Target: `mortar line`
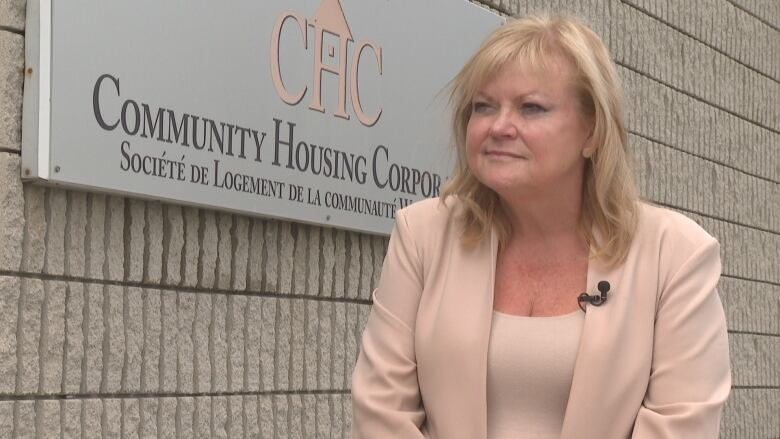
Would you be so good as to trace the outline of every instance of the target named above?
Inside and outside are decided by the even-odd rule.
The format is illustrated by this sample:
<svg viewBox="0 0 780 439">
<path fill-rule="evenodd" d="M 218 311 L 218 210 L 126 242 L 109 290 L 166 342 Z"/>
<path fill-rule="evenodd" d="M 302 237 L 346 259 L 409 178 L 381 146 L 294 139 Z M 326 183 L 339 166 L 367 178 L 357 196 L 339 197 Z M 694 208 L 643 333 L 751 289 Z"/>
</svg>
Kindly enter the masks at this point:
<svg viewBox="0 0 780 439">
<path fill-rule="evenodd" d="M 482 5 L 499 12 L 504 15 L 507 16 L 512 17 L 513 13 L 504 7 L 499 6 L 501 5 L 496 5 L 492 4 L 487 1 L 483 0 L 476 0 L 478 4 Z"/>
<path fill-rule="evenodd" d="M 24 36 L 25 34 L 24 30 L 4 25 L 0 25 L 0 31 L 4 31 Z"/>
<path fill-rule="evenodd" d="M 767 280 L 754 279 L 741 276 L 722 273 L 721 276 L 722 277 L 751 282 L 766 284 L 778 287 L 780 287 L 780 282 L 767 281 Z"/>
<path fill-rule="evenodd" d="M 746 175 L 755 178 L 768 182 L 780 185 L 780 180 L 775 180 L 771 178 L 755 174 L 724 162 L 695 153 L 646 135 L 633 130 L 628 130 L 629 134 L 633 135 L 676 151 L 695 157 L 702 160 L 710 162 Z"/>
<path fill-rule="evenodd" d="M 774 30 L 780 33 L 780 28 L 779 28 L 762 17 L 756 14 L 731 0 L 725 0 L 730 4 L 736 8 L 740 10 L 754 18 L 758 21 L 764 24 Z"/>
<path fill-rule="evenodd" d="M 720 105 L 709 101 L 693 93 L 671 84 L 663 80 L 654 77 L 634 67 L 629 65 L 622 61 L 614 60 L 615 64 L 667 87 L 675 91 L 712 107 L 718 109 L 742 120 L 776 134 L 780 134 L 780 130 L 767 126 L 760 122 L 752 120 L 732 110 L 726 108 Z"/>
<path fill-rule="evenodd" d="M 780 84 L 780 80 L 773 77 L 769 74 L 763 72 L 754 67 L 743 62 L 710 43 L 702 40 L 679 27 L 669 22 L 640 6 L 633 3 L 629 0 L 620 0 L 623 4 L 636 10 L 676 31 L 685 36 L 690 38 L 699 43 L 713 50 L 740 65 L 776 83 Z"/>
<path fill-rule="evenodd" d="M 121 286 L 145 288 L 164 291 L 187 292 L 229 295 L 241 295 L 249 297 L 261 297 L 283 299 L 293 299 L 314 300 L 328 302 L 338 302 L 353 303 L 361 305 L 371 305 L 372 301 L 364 299 L 330 297 L 300 294 L 291 294 L 253 290 L 236 291 L 216 288 L 192 287 L 173 285 L 161 285 L 140 281 L 124 281 L 104 279 L 97 279 L 78 276 L 58 275 L 11 270 L 0 270 L 0 276 L 15 277 L 48 281 L 75 282 L 107 286 Z"/>
<path fill-rule="evenodd" d="M 729 329 L 727 332 L 731 334 L 750 335 L 762 336 L 769 337 L 780 337 L 780 334 L 769 333 L 752 331 L 734 330 Z"/>
<path fill-rule="evenodd" d="M 732 389 L 747 390 L 780 390 L 780 385 L 769 386 L 747 385 L 734 385 L 733 384 Z"/>
<path fill-rule="evenodd" d="M 655 204 L 666 207 L 683 211 L 689 213 L 694 214 L 727 223 L 771 234 L 780 236 L 780 232 L 735 221 L 726 219 L 713 214 L 701 212 L 667 203 L 654 200 L 650 200 Z"/>
<path fill-rule="evenodd" d="M 117 399 L 121 400 L 136 399 L 185 398 L 212 397 L 251 396 L 274 396 L 297 395 L 350 395 L 351 389 L 337 389 L 321 390 L 283 390 L 252 392 L 224 392 L 202 393 L 170 393 L 172 392 L 142 394 L 138 393 L 114 394 L 100 394 L 90 393 L 68 394 L 28 395 L 0 395 L 0 402 L 27 401 L 49 401 L 72 400 L 104 400 Z M 18 420 L 18 415 L 13 418 Z"/>
</svg>

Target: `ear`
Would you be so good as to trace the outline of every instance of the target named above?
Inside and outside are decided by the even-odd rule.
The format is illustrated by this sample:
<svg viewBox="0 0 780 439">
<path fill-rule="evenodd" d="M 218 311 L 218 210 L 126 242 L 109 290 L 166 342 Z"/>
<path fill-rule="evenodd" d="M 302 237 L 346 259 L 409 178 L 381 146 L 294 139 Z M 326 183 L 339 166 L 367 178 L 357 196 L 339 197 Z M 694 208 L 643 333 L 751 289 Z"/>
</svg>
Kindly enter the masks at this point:
<svg viewBox="0 0 780 439">
<path fill-rule="evenodd" d="M 593 134 L 594 130 L 592 126 L 582 148 L 582 153 L 583 157 L 587 159 L 591 158 L 594 153 L 596 149 L 593 143 Z"/>
<path fill-rule="evenodd" d="M 595 151 L 595 149 L 589 147 L 585 147 L 582 151 L 582 156 L 587 159 L 590 159 Z"/>
</svg>

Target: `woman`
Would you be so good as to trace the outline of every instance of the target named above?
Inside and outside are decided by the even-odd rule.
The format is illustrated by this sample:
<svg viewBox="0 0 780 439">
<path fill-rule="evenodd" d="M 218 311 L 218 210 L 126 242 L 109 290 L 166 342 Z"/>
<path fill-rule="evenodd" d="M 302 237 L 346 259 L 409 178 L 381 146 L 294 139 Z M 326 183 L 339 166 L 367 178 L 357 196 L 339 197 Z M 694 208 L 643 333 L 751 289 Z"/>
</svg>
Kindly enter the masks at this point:
<svg viewBox="0 0 780 439">
<path fill-rule="evenodd" d="M 719 243 L 692 221 L 676 213 L 639 202 L 627 159 L 627 139 L 617 75 L 602 41 L 582 23 L 568 19 L 528 18 L 508 23 L 492 34 L 454 79 L 451 97 L 457 164 L 440 200 L 426 200 L 399 211 L 353 376 L 353 438 L 717 438 L 720 412 L 731 388 L 725 315 L 715 289 L 720 274 Z"/>
</svg>

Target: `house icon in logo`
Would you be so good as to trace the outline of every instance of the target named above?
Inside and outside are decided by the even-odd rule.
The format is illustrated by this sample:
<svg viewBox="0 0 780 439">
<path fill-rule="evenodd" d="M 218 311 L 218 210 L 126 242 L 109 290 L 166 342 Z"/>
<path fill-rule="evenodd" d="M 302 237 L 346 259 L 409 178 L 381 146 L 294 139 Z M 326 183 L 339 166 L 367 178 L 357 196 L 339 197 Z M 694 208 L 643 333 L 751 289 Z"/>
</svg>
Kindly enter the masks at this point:
<svg viewBox="0 0 780 439">
<path fill-rule="evenodd" d="M 340 37 L 342 40 L 354 41 L 348 24 L 339 0 L 323 0 L 312 18 L 314 22 L 314 27 L 318 33 L 317 38 L 321 38 L 321 32 L 325 31 Z"/>
<path fill-rule="evenodd" d="M 303 99 L 310 87 L 304 85 L 296 95 L 289 92 L 283 80 L 280 67 L 280 57 L 287 54 L 280 53 L 280 42 L 284 26 L 288 19 L 294 21 L 301 33 L 304 51 L 309 49 L 309 28 L 314 30 L 313 73 L 311 85 L 311 100 L 307 108 L 324 113 L 327 111 L 322 102 L 322 83 L 324 74 L 332 74 L 338 77 L 338 102 L 332 115 L 345 119 L 351 119 L 347 109 L 347 92 L 349 92 L 354 114 L 362 124 L 369 127 L 376 124 L 382 112 L 381 107 L 372 115 L 366 115 L 361 103 L 358 78 L 361 56 L 365 49 L 370 49 L 374 54 L 380 77 L 382 73 L 382 48 L 372 42 L 364 40 L 354 46 L 351 53 L 349 49 L 354 38 L 342 7 L 339 0 L 323 0 L 309 21 L 292 11 L 283 12 L 277 19 L 271 39 L 270 62 L 272 79 L 278 95 L 288 105 L 297 105 Z M 326 33 L 338 38 L 338 48 L 326 42 Z"/>
</svg>

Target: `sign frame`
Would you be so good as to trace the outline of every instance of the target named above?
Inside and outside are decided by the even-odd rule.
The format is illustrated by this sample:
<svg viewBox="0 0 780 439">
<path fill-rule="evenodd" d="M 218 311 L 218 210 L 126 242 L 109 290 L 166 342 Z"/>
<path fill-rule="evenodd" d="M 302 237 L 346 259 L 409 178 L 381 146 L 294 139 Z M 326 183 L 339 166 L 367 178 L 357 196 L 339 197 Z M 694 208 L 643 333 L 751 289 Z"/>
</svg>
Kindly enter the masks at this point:
<svg viewBox="0 0 780 439">
<path fill-rule="evenodd" d="M 52 119 L 59 116 L 53 112 L 52 67 L 57 62 L 53 50 L 53 0 L 29 0 L 27 5 L 25 48 L 26 61 L 24 83 L 22 134 L 22 158 L 21 177 L 24 182 L 50 186 L 57 186 L 98 193 L 103 193 L 216 210 L 245 215 L 271 218 L 382 235 L 389 235 L 394 214 L 381 226 L 359 226 L 332 219 L 330 214 L 322 214 L 319 219 L 311 215 L 303 217 L 296 214 L 289 215 L 284 212 L 241 208 L 162 194 L 123 188 L 110 187 L 90 182 L 73 182 L 60 178 L 60 165 L 54 162 L 52 156 Z M 504 23 L 505 19 L 488 10 L 467 0 L 446 0 L 472 10 L 483 23 L 492 20 L 494 28 Z M 360 111 L 353 115 L 354 121 L 370 127 L 378 118 L 367 117 L 362 111 L 359 96 L 357 106 Z M 374 51 L 381 72 L 381 55 L 377 55 L 377 46 L 368 47 Z M 287 105 L 291 104 L 280 95 Z M 338 5 L 340 0 L 334 0 Z"/>
</svg>

